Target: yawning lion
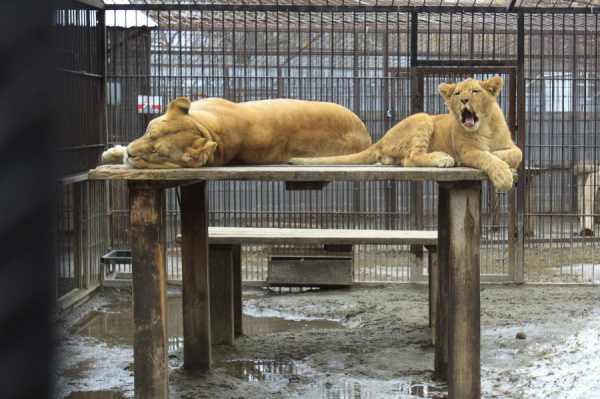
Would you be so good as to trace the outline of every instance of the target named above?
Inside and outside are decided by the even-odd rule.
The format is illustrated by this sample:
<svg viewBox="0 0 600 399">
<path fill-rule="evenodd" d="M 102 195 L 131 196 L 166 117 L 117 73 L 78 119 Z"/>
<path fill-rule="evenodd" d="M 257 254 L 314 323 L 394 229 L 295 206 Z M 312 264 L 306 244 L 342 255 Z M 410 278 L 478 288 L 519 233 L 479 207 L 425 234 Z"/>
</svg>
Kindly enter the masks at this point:
<svg viewBox="0 0 600 399">
<path fill-rule="evenodd" d="M 485 81 L 470 79 L 454 84 L 440 84 L 438 89 L 451 113 L 442 115 L 416 114 L 408 117 L 389 130 L 380 141 L 362 152 L 352 155 L 312 158 L 294 158 L 287 161 L 292 164 L 370 164 L 378 162 L 385 164 L 408 166 L 449 167 L 462 165 L 478 168 L 486 172 L 497 189 L 504 190 L 511 188 L 513 181 L 513 175 L 509 168 L 517 168 L 522 159 L 522 152 L 514 143 L 502 112 L 495 99 L 503 86 L 503 80 L 498 76 Z"/>
</svg>

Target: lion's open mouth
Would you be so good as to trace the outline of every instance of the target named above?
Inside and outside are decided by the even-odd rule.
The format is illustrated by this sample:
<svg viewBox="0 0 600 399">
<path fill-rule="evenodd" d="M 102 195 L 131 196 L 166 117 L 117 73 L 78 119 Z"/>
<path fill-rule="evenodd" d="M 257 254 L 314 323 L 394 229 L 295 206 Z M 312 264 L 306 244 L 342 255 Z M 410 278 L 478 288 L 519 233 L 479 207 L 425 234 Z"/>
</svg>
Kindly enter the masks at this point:
<svg viewBox="0 0 600 399">
<path fill-rule="evenodd" d="M 472 112 L 465 108 L 462 112 L 462 122 L 464 127 L 471 127 L 475 125 L 475 124 L 478 120 L 477 116 Z"/>
</svg>

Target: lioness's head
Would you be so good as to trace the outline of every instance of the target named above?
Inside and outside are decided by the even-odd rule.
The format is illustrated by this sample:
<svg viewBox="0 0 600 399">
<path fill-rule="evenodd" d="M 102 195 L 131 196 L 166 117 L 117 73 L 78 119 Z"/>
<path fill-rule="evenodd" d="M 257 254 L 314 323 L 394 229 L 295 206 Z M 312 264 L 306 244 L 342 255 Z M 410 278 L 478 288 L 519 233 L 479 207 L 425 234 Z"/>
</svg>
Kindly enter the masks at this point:
<svg viewBox="0 0 600 399">
<path fill-rule="evenodd" d="M 475 131 L 479 129 L 481 123 L 496 104 L 496 98 L 503 85 L 503 79 L 497 76 L 485 81 L 479 81 L 474 79 L 470 79 L 454 84 L 440 84 L 438 88 L 439 93 L 444 97 L 446 105 L 450 112 L 466 131 Z"/>
<path fill-rule="evenodd" d="M 210 133 L 200 124 L 188 115 L 191 104 L 190 100 L 180 97 L 171 102 L 165 115 L 160 116 L 149 123 L 145 135 L 127 145 L 124 157 L 124 163 L 130 168 L 166 168 L 197 167 L 202 166 L 212 160 L 217 143 L 211 140 Z"/>
</svg>

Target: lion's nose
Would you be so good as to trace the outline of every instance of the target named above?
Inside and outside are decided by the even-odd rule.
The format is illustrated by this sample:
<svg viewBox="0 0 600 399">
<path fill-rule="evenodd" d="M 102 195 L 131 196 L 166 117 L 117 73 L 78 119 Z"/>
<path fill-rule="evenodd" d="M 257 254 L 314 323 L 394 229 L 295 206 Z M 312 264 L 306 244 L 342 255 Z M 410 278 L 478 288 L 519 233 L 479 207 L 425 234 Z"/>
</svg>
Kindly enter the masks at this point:
<svg viewBox="0 0 600 399">
<path fill-rule="evenodd" d="M 468 100 L 469 99 L 461 99 L 460 101 L 464 104 L 466 104 Z"/>
</svg>

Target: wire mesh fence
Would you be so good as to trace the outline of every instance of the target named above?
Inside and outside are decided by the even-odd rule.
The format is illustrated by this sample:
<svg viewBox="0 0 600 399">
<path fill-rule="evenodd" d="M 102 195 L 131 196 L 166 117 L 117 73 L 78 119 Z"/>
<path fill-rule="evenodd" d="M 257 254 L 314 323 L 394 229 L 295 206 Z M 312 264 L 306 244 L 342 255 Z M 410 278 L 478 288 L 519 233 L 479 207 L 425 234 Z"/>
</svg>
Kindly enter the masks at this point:
<svg viewBox="0 0 600 399">
<path fill-rule="evenodd" d="M 424 112 L 434 113 L 446 112 L 436 86 L 443 81 L 458 81 L 470 75 L 482 80 L 494 74 L 503 76 L 506 83 L 498 100 L 525 155 L 518 185 L 523 194 L 496 194 L 492 186 L 483 184 L 482 273 L 494 281 L 509 275 L 510 268 L 521 268 L 526 282 L 596 282 L 598 263 L 598 209 L 599 159 L 598 15 L 544 10 L 534 13 L 399 11 L 374 7 L 339 9 L 269 9 L 267 5 L 188 9 L 173 4 L 168 8 L 150 5 L 106 12 L 108 144 L 125 144 L 142 135 L 148 121 L 162 113 L 169 101 L 181 95 L 196 100 L 217 96 L 235 102 L 280 98 L 335 102 L 349 108 L 362 119 L 375 143 L 392 126 L 415 111 L 414 96 L 418 92 Z M 405 182 L 334 182 L 321 191 L 287 192 L 281 182 L 210 182 L 210 225 L 366 229 L 437 229 L 436 186 L 432 181 L 419 186 Z M 354 251 L 355 280 L 360 281 L 408 281 L 411 259 L 409 248 L 372 246 Z M 129 247 L 126 190 L 119 182 L 110 182 L 110 246 L 116 249 Z M 167 254 L 172 279 L 180 276 L 180 252 L 175 240 L 180 224 L 176 192 L 167 192 Z M 245 246 L 246 279 L 264 279 L 269 248 Z M 438 67 L 438 73 L 426 75 L 421 89 L 416 88 L 415 71 Z M 451 73 L 443 68 L 455 65 L 483 69 L 487 72 Z M 519 71 L 523 79 L 513 85 L 507 66 Z M 518 109 L 525 114 L 522 123 L 509 115 Z"/>
</svg>

